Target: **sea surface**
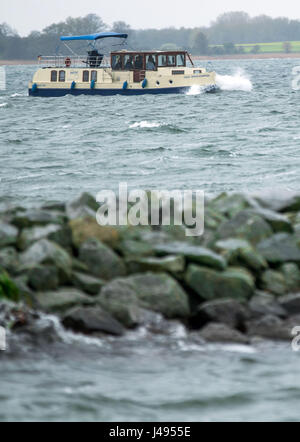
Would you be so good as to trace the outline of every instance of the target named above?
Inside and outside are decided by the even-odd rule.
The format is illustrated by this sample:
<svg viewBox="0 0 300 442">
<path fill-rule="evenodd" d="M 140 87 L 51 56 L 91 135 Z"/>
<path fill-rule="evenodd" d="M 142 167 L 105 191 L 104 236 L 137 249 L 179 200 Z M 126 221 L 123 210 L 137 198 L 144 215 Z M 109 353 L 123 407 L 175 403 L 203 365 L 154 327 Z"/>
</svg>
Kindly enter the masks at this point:
<svg viewBox="0 0 300 442">
<path fill-rule="evenodd" d="M 119 182 L 127 182 L 131 188 L 186 189 L 203 189 L 209 194 L 238 191 L 260 192 L 268 189 L 299 190 L 300 152 L 300 92 L 292 89 L 292 70 L 300 60 L 242 60 L 214 62 L 220 89 L 216 94 L 204 94 L 195 86 L 185 95 L 129 97 L 100 97 L 28 98 L 27 84 L 36 68 L 32 66 L 6 67 L 7 89 L 0 92 L 0 205 L 38 205 L 47 201 L 66 201 L 86 190 L 94 194 L 103 189 L 117 189 Z M 178 324 L 171 336 L 152 336 L 141 329 L 121 339 L 89 339 L 60 331 L 61 340 L 35 347 L 25 342 L 19 342 L 20 350 L 16 353 L 2 353 L 0 357 L 0 421 L 30 420 L 107 421 L 242 421 L 299 420 L 299 386 L 300 354 L 292 351 L 290 344 L 259 343 L 250 347 L 234 346 L 207 346 L 196 341 Z"/>
<path fill-rule="evenodd" d="M 103 189 L 117 189 L 120 181 L 126 181 L 131 188 L 186 189 L 202 189 L 209 193 L 242 190 L 247 191 L 279 188 L 290 189 L 299 188 L 300 102 L 300 92 L 292 90 L 292 69 L 300 63 L 300 59 L 286 60 L 242 60 L 214 62 L 213 67 L 217 72 L 220 91 L 215 94 L 204 94 L 195 86 L 185 95 L 126 97 L 90 97 L 36 98 L 28 97 L 27 85 L 37 66 L 10 66 L 6 68 L 7 90 L 0 92 L 0 149 L 1 159 L 0 182 L 2 199 L 25 204 L 35 204 L 49 200 L 67 200 L 83 191 L 89 191 L 95 194 Z"/>
</svg>

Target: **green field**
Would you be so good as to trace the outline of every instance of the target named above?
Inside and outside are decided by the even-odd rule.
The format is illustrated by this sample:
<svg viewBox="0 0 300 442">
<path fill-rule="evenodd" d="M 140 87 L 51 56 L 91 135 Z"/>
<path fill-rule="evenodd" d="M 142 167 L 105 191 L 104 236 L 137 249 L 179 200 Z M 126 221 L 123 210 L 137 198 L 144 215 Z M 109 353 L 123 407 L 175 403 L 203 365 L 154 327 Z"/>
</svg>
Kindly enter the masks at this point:
<svg viewBox="0 0 300 442">
<path fill-rule="evenodd" d="M 300 41 L 293 41 L 289 42 L 281 42 L 265 43 L 239 44 L 235 44 L 235 49 L 243 48 L 244 53 L 248 54 L 249 53 L 268 54 L 277 53 L 300 53 Z M 211 48 L 216 47 L 223 47 L 223 45 L 210 45 Z"/>
<path fill-rule="evenodd" d="M 250 53 L 253 51 L 253 47 L 258 46 L 260 47 L 259 53 L 282 53 L 286 52 L 284 49 L 284 42 L 276 42 L 272 43 L 268 43 L 250 44 L 238 44 L 235 46 L 239 47 L 243 47 L 246 53 Z M 300 41 L 293 41 L 295 42 L 290 42 L 291 48 L 291 52 L 300 52 Z"/>
</svg>

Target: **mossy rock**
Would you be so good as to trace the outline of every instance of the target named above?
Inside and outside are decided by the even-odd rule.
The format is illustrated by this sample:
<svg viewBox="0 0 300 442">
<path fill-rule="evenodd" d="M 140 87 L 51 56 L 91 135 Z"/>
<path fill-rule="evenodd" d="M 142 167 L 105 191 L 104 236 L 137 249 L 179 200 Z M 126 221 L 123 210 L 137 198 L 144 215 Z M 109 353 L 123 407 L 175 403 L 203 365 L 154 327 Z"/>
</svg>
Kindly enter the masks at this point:
<svg viewBox="0 0 300 442">
<path fill-rule="evenodd" d="M 85 241 L 92 239 L 96 239 L 112 247 L 115 246 L 119 239 L 119 233 L 117 229 L 113 227 L 109 226 L 100 226 L 96 221 L 95 217 L 86 217 L 73 220 L 72 219 L 69 223 L 72 232 L 72 236 L 74 247 L 79 248 Z"/>
<path fill-rule="evenodd" d="M 235 299 L 243 301 L 249 299 L 255 291 L 255 282 L 251 273 L 244 269 L 240 268 L 228 268 L 226 271 L 222 272 L 199 266 L 194 265 L 190 265 L 185 276 L 186 284 L 203 299 L 208 300 L 212 300 L 222 298 Z"/>
<path fill-rule="evenodd" d="M 106 285 L 102 290 L 98 300 L 101 306 L 125 326 L 130 328 L 140 324 L 140 310 L 145 309 L 160 313 L 166 318 L 171 319 L 186 318 L 190 316 L 190 309 L 188 296 L 176 280 L 167 274 L 163 273 L 153 273 L 149 272 L 144 274 L 139 274 L 125 278 L 120 278 L 113 281 Z"/>
<path fill-rule="evenodd" d="M 254 213 L 250 210 L 244 210 L 228 221 L 221 224 L 217 232 L 217 236 L 219 239 L 240 238 L 249 241 L 252 245 L 256 245 L 263 240 L 273 235 L 273 231 L 270 225 L 260 216 Z"/>
<path fill-rule="evenodd" d="M 171 273 L 176 274 L 184 272 L 185 268 L 185 261 L 184 257 L 180 256 L 170 256 L 172 255 L 160 258 L 154 257 L 145 257 L 127 258 L 126 262 L 130 273 L 154 272 L 167 272 Z"/>
<path fill-rule="evenodd" d="M 263 274 L 261 278 L 261 288 L 266 291 L 274 294 L 275 295 L 279 296 L 283 295 L 287 293 L 287 288 L 286 281 L 284 275 L 280 272 L 273 270 L 268 270 L 263 273 Z"/>
<path fill-rule="evenodd" d="M 97 278 L 107 280 L 111 280 L 115 278 L 121 277 L 126 275 L 126 267 L 122 259 L 111 249 L 107 246 L 96 239 L 90 239 L 81 245 L 79 249 L 79 260 L 85 264 L 89 268 L 89 273 Z"/>
<path fill-rule="evenodd" d="M 162 244 L 157 245 L 153 248 L 158 256 L 176 255 L 184 257 L 188 262 L 193 262 L 197 263 L 220 270 L 224 270 L 226 268 L 227 264 L 224 258 L 211 250 L 200 246 L 190 244 L 183 242 L 170 242 L 172 243 Z"/>
<path fill-rule="evenodd" d="M 56 313 L 58 314 L 63 313 L 74 307 L 81 306 L 88 306 L 93 305 L 93 301 L 91 297 L 85 294 L 79 290 L 75 288 L 63 288 L 54 291 L 40 292 L 35 295 L 35 300 L 37 304 L 39 309 L 47 313 Z"/>
<path fill-rule="evenodd" d="M 284 233 L 280 233 L 273 236 L 263 241 L 258 244 L 257 248 L 261 255 L 270 263 L 274 265 L 279 265 L 287 263 L 292 262 L 300 264 L 300 248 L 297 242 L 297 238 L 293 235 Z"/>
<path fill-rule="evenodd" d="M 20 255 L 20 271 L 26 272 L 31 270 L 31 269 L 40 265 L 49 265 L 53 266 L 57 268 L 59 273 L 59 278 L 61 285 L 70 281 L 72 269 L 72 262 L 71 258 L 67 252 L 61 247 L 57 244 L 45 239 L 43 239 L 33 244 L 29 249 L 28 249 Z"/>
<path fill-rule="evenodd" d="M 298 266 L 294 263 L 288 263 L 283 265 L 280 270 L 283 274 L 285 278 L 286 284 L 289 292 L 299 292 L 300 290 L 300 271 Z"/>
<path fill-rule="evenodd" d="M 251 270 L 258 271 L 262 269 L 266 269 L 268 266 L 267 262 L 248 241 L 236 238 L 229 238 L 229 239 L 217 241 L 213 247 L 225 257 L 229 264 L 236 266 L 237 265 L 241 265 L 251 269 Z"/>
<path fill-rule="evenodd" d="M 142 257 L 151 256 L 155 254 L 154 250 L 152 245 L 147 242 L 140 241 L 132 239 L 128 239 L 127 241 L 126 239 L 121 241 L 118 245 L 116 249 L 124 256 L 127 257 Z"/>
<path fill-rule="evenodd" d="M 16 226 L 21 229 L 25 228 L 29 228 L 35 226 L 45 226 L 51 224 L 63 224 L 65 221 L 65 217 L 62 213 L 37 209 L 31 209 L 24 212 L 18 212 L 12 220 L 12 224 Z"/>
<path fill-rule="evenodd" d="M 20 298 L 19 291 L 17 287 L 14 283 L 10 278 L 7 273 L 3 272 L 1 273 L 0 274 L 0 299 L 5 299 L 9 300 L 13 302 L 19 302 Z"/>
<path fill-rule="evenodd" d="M 293 231 L 293 227 L 291 222 L 287 216 L 282 214 L 277 213 L 273 211 L 272 210 L 259 208 L 252 211 L 255 213 L 260 216 L 271 226 L 275 233 L 283 232 L 292 233 Z"/>
<path fill-rule="evenodd" d="M 207 205 L 209 209 L 214 209 L 218 213 L 225 217 L 232 218 L 236 216 L 236 215 L 244 210 L 249 208 L 258 206 L 258 204 L 252 199 L 249 196 L 241 194 L 236 194 L 228 195 L 227 193 L 223 193 L 216 198 L 209 202 Z"/>
<path fill-rule="evenodd" d="M 97 210 L 99 209 L 99 205 L 97 204 L 96 200 L 93 196 L 88 193 L 83 193 L 78 197 L 71 201 L 66 204 L 66 211 L 68 218 L 72 220 L 81 218 L 83 219 L 87 217 L 95 218 Z"/>
<path fill-rule="evenodd" d="M 210 207 L 206 207 L 205 212 L 205 229 L 207 229 L 216 230 L 219 226 L 221 223 L 226 221 L 226 217 L 219 213 L 217 211 Z"/>
</svg>

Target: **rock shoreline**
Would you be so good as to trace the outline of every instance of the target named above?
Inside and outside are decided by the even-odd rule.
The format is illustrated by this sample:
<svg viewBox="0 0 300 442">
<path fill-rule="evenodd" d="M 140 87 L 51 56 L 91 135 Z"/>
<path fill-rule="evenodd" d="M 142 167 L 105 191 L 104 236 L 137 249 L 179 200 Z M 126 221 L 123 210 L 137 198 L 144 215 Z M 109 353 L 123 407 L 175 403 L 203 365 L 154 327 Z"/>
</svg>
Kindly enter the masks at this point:
<svg viewBox="0 0 300 442">
<path fill-rule="evenodd" d="M 65 204 L 47 205 L 38 209 L 12 208 L 0 212 L 0 325 L 18 331 L 33 329 L 40 312 L 57 315 L 65 328 L 84 334 L 122 336 L 127 330 L 155 323 L 154 315 L 161 315 L 168 321 L 180 321 L 195 335 L 207 342 L 218 342 L 248 344 L 257 339 L 292 341 L 292 328 L 300 324 L 300 194 L 257 195 L 223 194 L 206 202 L 205 234 L 198 238 L 186 238 L 184 228 L 172 226 L 144 227 L 100 227 L 96 221 L 97 203 L 91 195 L 85 194 Z M 168 327 L 163 322 L 161 327 L 153 326 L 154 333 L 165 333 Z"/>
</svg>

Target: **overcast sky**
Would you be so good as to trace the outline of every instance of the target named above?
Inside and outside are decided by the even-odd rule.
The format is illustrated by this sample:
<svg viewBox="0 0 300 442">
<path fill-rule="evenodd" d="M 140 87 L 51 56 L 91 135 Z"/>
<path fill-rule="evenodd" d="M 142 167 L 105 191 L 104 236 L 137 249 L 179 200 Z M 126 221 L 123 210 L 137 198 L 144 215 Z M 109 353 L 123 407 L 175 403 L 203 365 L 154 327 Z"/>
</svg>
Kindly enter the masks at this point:
<svg viewBox="0 0 300 442">
<path fill-rule="evenodd" d="M 300 0 L 287 0 L 280 2 L 273 0 L 215 0 L 211 1 L 197 0 L 151 0 L 147 1 L 133 0 L 118 0 L 110 1 L 88 0 L 0 0 L 0 23 L 4 21 L 8 23 L 22 35 L 28 34 L 32 30 L 41 30 L 48 25 L 63 20 L 69 16 L 75 17 L 93 13 L 100 15 L 106 23 L 110 24 L 115 21 L 124 20 L 134 28 L 148 28 L 153 27 L 158 28 L 171 26 L 180 27 L 194 27 L 208 24 L 223 12 L 244 10 L 251 15 L 267 14 L 273 17 L 282 16 L 300 19 Z"/>
</svg>

